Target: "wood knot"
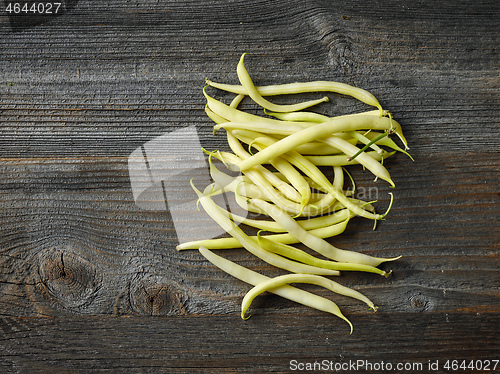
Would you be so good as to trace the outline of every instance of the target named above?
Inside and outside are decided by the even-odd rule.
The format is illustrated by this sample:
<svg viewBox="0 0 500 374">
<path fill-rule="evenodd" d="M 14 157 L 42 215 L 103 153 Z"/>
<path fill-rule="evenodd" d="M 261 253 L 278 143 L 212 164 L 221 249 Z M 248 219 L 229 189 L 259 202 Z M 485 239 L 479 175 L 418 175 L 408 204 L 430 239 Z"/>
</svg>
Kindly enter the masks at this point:
<svg viewBox="0 0 500 374">
<path fill-rule="evenodd" d="M 97 269 L 93 264 L 74 253 L 69 249 L 61 250 L 54 249 L 44 251 L 40 253 L 39 262 L 39 277 L 44 290 L 49 297 L 58 301 L 61 305 L 71 308 L 76 308 L 91 303 L 97 291 L 100 287 L 100 280 L 97 275 Z"/>
<path fill-rule="evenodd" d="M 130 287 L 130 299 L 131 305 L 134 311 L 141 315 L 161 316 L 186 314 L 185 304 L 188 299 L 188 293 L 181 285 L 174 281 L 163 277 L 152 277 L 148 277 L 140 279 L 138 278 L 134 279 Z"/>
<path fill-rule="evenodd" d="M 408 299 L 412 308 L 415 310 L 420 312 L 427 311 L 434 309 L 434 303 L 432 299 L 426 295 L 425 295 L 420 292 L 409 294 Z"/>
</svg>

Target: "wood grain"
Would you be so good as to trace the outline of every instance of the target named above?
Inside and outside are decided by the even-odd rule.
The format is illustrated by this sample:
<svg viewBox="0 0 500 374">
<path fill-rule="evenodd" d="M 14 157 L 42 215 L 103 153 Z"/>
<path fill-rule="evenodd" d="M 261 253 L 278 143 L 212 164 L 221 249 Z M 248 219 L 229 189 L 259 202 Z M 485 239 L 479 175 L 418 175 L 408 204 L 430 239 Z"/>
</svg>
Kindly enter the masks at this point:
<svg viewBox="0 0 500 374">
<path fill-rule="evenodd" d="M 0 13 L 0 341 L 1 352 L 0 371 L 9 373 L 140 372 L 196 373 L 291 372 L 290 360 L 305 362 L 358 360 L 422 363 L 427 373 L 429 360 L 498 359 L 500 324 L 499 229 L 500 177 L 498 29 L 499 6 L 494 1 L 410 2 L 269 1 L 265 0 L 192 2 L 110 1 L 103 3 L 66 0 L 62 15 L 14 23 L 3 9 Z M 403 126 L 415 163 L 401 154 L 386 161 L 395 182 L 395 204 L 389 216 L 372 232 L 370 221 L 354 218 L 341 236 L 331 239 L 339 247 L 381 256 L 404 255 L 401 260 L 382 266 L 395 272 L 389 279 L 368 274 L 346 273 L 338 280 L 368 295 L 380 308 L 376 314 L 368 312 L 357 301 L 341 297 L 334 298 L 356 326 L 352 336 L 344 322 L 271 295 L 262 295 L 252 305 L 252 319 L 239 320 L 240 301 L 249 286 L 222 273 L 194 251 L 175 251 L 178 240 L 169 210 L 147 211 L 134 204 L 127 159 L 133 151 L 162 135 L 194 125 L 204 148 L 226 148 L 223 133 L 213 135 L 210 120 L 204 115 L 203 79 L 237 84 L 236 65 L 242 52 L 249 52 L 246 66 L 257 84 L 330 79 L 369 89 Z M 375 197 L 381 210 L 387 206 L 390 188 L 359 168 L 352 169 L 355 180 Z M 318 106 L 317 112 L 332 115 L 367 109 L 354 100 L 329 93 L 330 102 Z M 239 249 L 217 252 L 232 260 L 269 276 L 282 273 Z M 211 93 L 228 103 L 232 96 L 214 89 Z M 249 99 L 241 107 L 253 113 L 260 113 Z M 286 101 L 317 97 L 312 94 L 276 99 Z M 328 298 L 329 292 L 310 287 Z"/>
<path fill-rule="evenodd" d="M 451 357 L 460 360 L 481 357 L 494 357 L 498 352 L 497 332 L 490 328 L 499 322 L 498 315 L 469 313 L 444 315 L 439 313 L 398 313 L 378 313 L 374 315 L 358 315 L 354 317 L 357 328 L 371 338 L 362 339 L 342 333 L 343 329 L 332 326 L 330 317 L 306 312 L 299 315 L 280 312 L 280 319 L 273 314 L 241 322 L 238 316 L 176 317 L 122 318 L 100 317 L 55 319 L 51 318 L 32 319 L 4 318 L 0 327 L 10 338 L 0 343 L 6 352 L 17 352 L 7 355 L 1 364 L 3 370 L 38 373 L 51 371 L 56 373 L 88 371 L 95 372 L 117 371 L 126 373 L 145 372 L 178 373 L 291 372 L 294 363 L 310 363 L 326 361 L 327 365 L 360 361 L 364 365 L 384 362 L 393 365 L 393 372 L 405 372 L 395 368 L 398 363 L 422 366 L 408 372 L 428 372 L 429 362 L 441 362 L 441 372 L 445 372 L 443 358 Z M 479 344 L 470 344 L 471 334 L 482 337 Z M 371 372 L 360 365 L 357 372 Z M 470 325 L 472 329 L 461 329 L 465 325 Z"/>
</svg>

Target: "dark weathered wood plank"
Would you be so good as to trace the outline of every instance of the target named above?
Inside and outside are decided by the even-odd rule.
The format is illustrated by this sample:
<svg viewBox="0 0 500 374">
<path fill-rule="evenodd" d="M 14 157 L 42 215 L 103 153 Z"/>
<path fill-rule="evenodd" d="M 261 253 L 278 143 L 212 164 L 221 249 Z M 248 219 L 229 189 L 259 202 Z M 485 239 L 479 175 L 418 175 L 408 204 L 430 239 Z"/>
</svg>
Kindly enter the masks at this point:
<svg viewBox="0 0 500 374">
<path fill-rule="evenodd" d="M 6 282 L 4 313 L 12 316 L 18 313 L 29 316 L 37 313 L 55 315 L 66 308 L 84 314 L 109 314 L 114 312 L 117 298 L 125 293 L 134 300 L 133 292 L 141 289 L 136 282 L 149 284 L 167 292 L 162 298 L 169 299 L 169 291 L 173 296 L 173 304 L 156 313 L 169 314 L 207 312 L 206 308 L 197 309 L 198 299 L 193 295 L 203 293 L 205 287 L 214 287 L 212 297 L 216 299 L 239 296 L 246 288 L 235 281 L 226 289 L 227 276 L 217 281 L 221 274 L 209 266 L 199 267 L 203 262 L 195 251 L 177 252 L 175 229 L 168 212 L 142 210 L 135 205 L 130 189 L 126 160 L 93 159 L 87 160 L 55 159 L 23 160 L 4 160 L 2 167 L 2 200 L 5 207 L 2 216 L 2 269 Z M 422 294 L 431 300 L 427 308 L 434 310 L 457 310 L 473 306 L 482 310 L 498 310 L 498 236 L 493 234 L 498 226 L 498 193 L 491 189 L 497 180 L 498 159 L 487 152 L 458 160 L 444 155 L 422 159 L 414 163 L 401 156 L 387 162 L 397 184 L 395 206 L 386 221 L 380 223 L 376 231 L 371 231 L 371 222 L 360 218 L 352 220 L 346 232 L 331 241 L 341 248 L 356 250 L 378 256 L 405 256 L 401 260 L 383 266 L 395 270 L 395 276 L 388 280 L 372 276 L 351 274 L 345 276 L 344 282 L 352 286 L 365 288 L 378 299 L 377 303 L 401 311 L 410 306 L 412 297 Z M 360 186 L 366 186 L 365 199 L 379 199 L 381 210 L 387 203 L 389 188 L 381 182 L 373 183 L 370 174 L 354 167 L 353 174 Z M 269 272 L 270 268 L 242 250 L 223 252 L 235 259 Z M 137 300 L 129 301 L 125 311 L 135 307 L 140 314 L 148 310 L 148 306 L 137 306 Z M 213 312 L 222 312 L 216 301 L 212 301 Z M 24 290 L 9 296 L 14 288 Z M 428 175 L 431 165 L 436 172 Z M 187 184 L 184 188 L 189 194 L 190 188 Z M 19 306 L 12 311 L 12 303 Z"/>
<path fill-rule="evenodd" d="M 69 13 L 45 25 L 10 34 L 7 22 L 1 30 L 9 37 L 2 38 L 3 109 L 16 109 L 4 112 L 5 136 L 14 140 L 4 149 L 7 155 L 26 157 L 77 155 L 122 155 L 160 132 L 195 123 L 207 134 L 210 130 L 202 111 L 204 102 L 201 93 L 204 77 L 236 83 L 235 65 L 241 52 L 249 52 L 256 57 L 248 59 L 249 68 L 259 83 L 283 83 L 297 80 L 334 79 L 369 89 L 404 123 L 410 136 L 419 136 L 419 147 L 428 152 L 460 147 L 473 151 L 498 149 L 497 127 L 498 85 L 496 41 L 499 33 L 491 25 L 496 19 L 498 7 L 487 1 L 473 4 L 440 5 L 427 9 L 414 4 L 393 4 L 383 8 L 373 5 L 341 5 L 329 2 L 318 4 L 298 3 L 282 10 L 272 2 L 224 5 L 219 4 L 184 6 L 180 3 L 168 6 L 162 11 L 146 1 L 132 11 L 128 3 L 115 2 L 112 6 L 80 3 Z M 334 100 L 335 106 L 324 106 L 322 110 L 333 114 L 363 108 L 351 100 Z M 31 148 L 24 147 L 29 140 Z"/>
<path fill-rule="evenodd" d="M 429 362 L 439 362 L 439 372 L 447 372 L 444 367 L 446 360 L 463 360 L 495 358 L 499 348 L 498 338 L 499 314 L 479 313 L 450 314 L 440 313 L 381 313 L 355 316 L 356 330 L 352 336 L 347 334 L 347 327 L 329 317 L 312 312 L 277 315 L 272 311 L 270 315 L 255 317 L 243 322 L 238 320 L 239 316 L 148 318 L 120 318 L 18 319 L 2 318 L 0 326 L 7 339 L 2 339 L 0 345 L 7 353 L 1 365 L 4 371 L 40 373 L 45 372 L 153 372 L 172 373 L 211 372 L 215 373 L 276 372 L 281 373 L 292 372 L 293 365 L 319 362 L 324 364 L 353 363 L 360 362 L 356 372 L 365 373 L 374 372 L 365 366 L 384 363 L 393 365 L 391 372 L 429 372 Z M 397 363 L 416 365 L 413 370 L 397 370 Z M 467 373 L 479 373 L 485 371 L 468 369 Z M 463 325 L 469 325 L 470 329 L 463 329 Z M 233 327 L 239 325 L 237 334 Z"/>
</svg>

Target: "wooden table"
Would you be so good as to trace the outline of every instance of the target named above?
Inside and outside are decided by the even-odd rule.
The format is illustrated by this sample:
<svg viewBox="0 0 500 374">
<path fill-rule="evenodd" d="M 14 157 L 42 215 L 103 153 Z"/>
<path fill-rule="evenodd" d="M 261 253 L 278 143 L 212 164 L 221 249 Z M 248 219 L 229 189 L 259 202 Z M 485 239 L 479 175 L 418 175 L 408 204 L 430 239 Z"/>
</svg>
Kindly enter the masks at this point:
<svg viewBox="0 0 500 374">
<path fill-rule="evenodd" d="M 66 0 L 58 16 L 11 18 L 3 6 L 0 16 L 0 176 L 0 327 L 1 373 L 148 372 L 185 373 L 302 372 L 380 372 L 485 373 L 500 370 L 499 216 L 499 7 L 497 1 L 424 2 L 406 1 L 253 1 L 98 2 Z M 239 313 L 241 299 L 250 286 L 228 276 L 203 259 L 196 251 L 176 252 L 177 236 L 169 210 L 144 210 L 134 202 L 128 167 L 131 153 L 167 133 L 195 125 L 202 145 L 210 149 L 225 147 L 223 134 L 211 135 L 212 124 L 204 112 L 204 78 L 237 84 L 236 65 L 241 53 L 248 52 L 247 67 L 257 85 L 332 79 L 364 88 L 372 92 L 403 126 L 415 163 L 401 153 L 385 162 L 396 184 L 394 208 L 374 232 L 370 220 L 354 218 L 344 233 L 331 241 L 340 247 L 380 256 L 404 256 L 399 260 L 381 267 L 395 271 L 389 279 L 363 273 L 344 273 L 338 281 L 367 294 L 380 308 L 373 314 L 357 301 L 311 287 L 317 293 L 334 299 L 355 326 L 352 336 L 343 320 L 266 293 L 252 303 L 252 318 L 242 322 Z M 331 101 L 318 107 L 319 112 L 331 115 L 367 110 L 367 106 L 349 98 L 329 93 Z M 217 253 L 264 274 L 275 275 L 279 272 L 240 249 Z M 389 187 L 359 168 L 351 169 L 359 186 L 376 187 L 380 210 L 387 206 Z M 227 103 L 231 96 L 214 90 L 213 94 Z M 251 101 L 244 101 L 241 108 L 256 111 Z"/>
</svg>

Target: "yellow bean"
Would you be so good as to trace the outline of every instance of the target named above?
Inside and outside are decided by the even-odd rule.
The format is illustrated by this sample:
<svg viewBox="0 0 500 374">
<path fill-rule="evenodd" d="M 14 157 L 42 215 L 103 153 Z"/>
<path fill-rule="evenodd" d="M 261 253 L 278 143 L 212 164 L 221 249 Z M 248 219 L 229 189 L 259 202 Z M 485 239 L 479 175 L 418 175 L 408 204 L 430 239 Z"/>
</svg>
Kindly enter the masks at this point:
<svg viewBox="0 0 500 374">
<path fill-rule="evenodd" d="M 307 306 L 314 308 L 318 310 L 333 314 L 346 321 L 349 325 L 352 333 L 353 328 L 351 323 L 341 312 L 337 305 L 332 301 L 322 297 L 300 289 L 288 285 L 284 285 L 270 290 L 270 292 L 301 304 Z M 222 270 L 236 278 L 241 280 L 254 286 L 272 279 L 263 275 L 241 266 L 215 254 L 204 247 L 200 247 L 199 252 L 209 261 Z"/>
<path fill-rule="evenodd" d="M 234 238 L 240 242 L 244 248 L 257 257 L 266 262 L 274 266 L 287 270 L 291 272 L 300 273 L 331 275 L 339 275 L 338 271 L 326 269 L 321 269 L 296 262 L 266 251 L 259 247 L 256 241 L 248 236 L 228 218 L 221 214 L 213 200 L 208 195 L 204 194 L 197 189 L 191 181 L 191 185 L 193 189 L 199 197 L 199 201 L 208 215 L 228 233 Z"/>
<path fill-rule="evenodd" d="M 239 62 L 237 66 L 237 74 L 239 78 L 240 82 L 245 89 L 248 95 L 258 104 L 264 108 L 278 112 L 291 112 L 300 110 L 316 105 L 320 103 L 329 101 L 328 97 L 323 97 L 322 99 L 309 101 L 302 103 L 293 104 L 287 105 L 278 105 L 270 102 L 262 97 L 259 92 L 255 87 L 244 65 L 244 58 L 246 54 L 244 53 L 241 57 Z"/>
</svg>

